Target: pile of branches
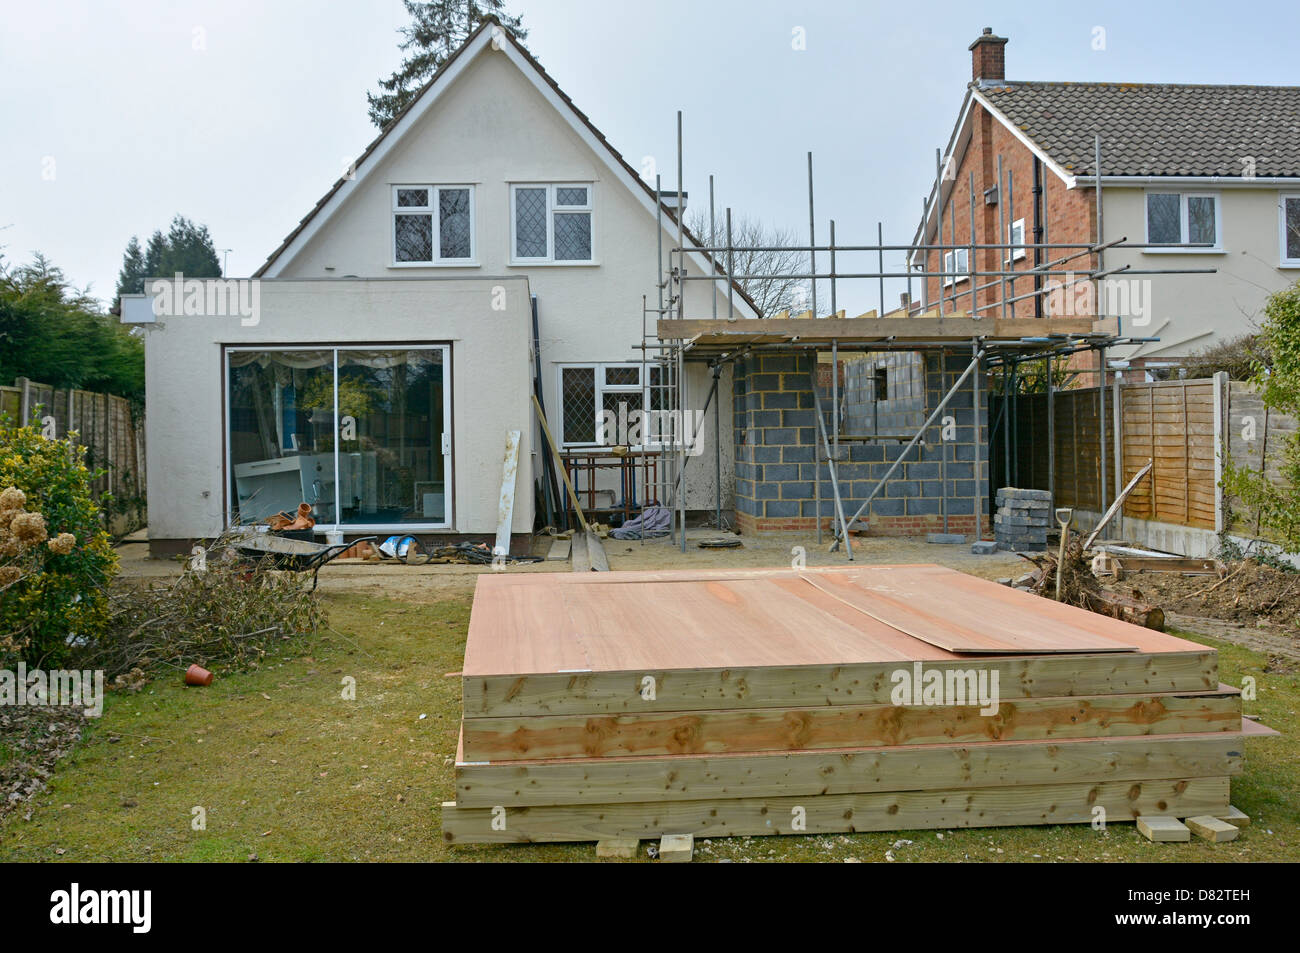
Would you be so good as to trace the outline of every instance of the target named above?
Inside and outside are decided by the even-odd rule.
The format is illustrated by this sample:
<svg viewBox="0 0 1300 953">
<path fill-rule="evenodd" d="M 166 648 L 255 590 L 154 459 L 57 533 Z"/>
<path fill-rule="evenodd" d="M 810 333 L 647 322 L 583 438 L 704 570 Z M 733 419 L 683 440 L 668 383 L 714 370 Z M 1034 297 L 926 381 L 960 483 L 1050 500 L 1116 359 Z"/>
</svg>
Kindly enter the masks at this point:
<svg viewBox="0 0 1300 953">
<path fill-rule="evenodd" d="M 106 677 L 128 687 L 137 687 L 146 676 L 169 669 L 183 671 L 192 663 L 216 672 L 254 668 L 278 645 L 298 635 L 314 633 L 325 625 L 324 610 L 305 577 L 291 572 L 253 572 L 250 563 L 234 554 L 231 537 L 222 537 L 201 555 L 192 557 L 180 578 L 161 584 L 140 585 L 118 582 L 109 592 L 109 618 L 103 634 L 78 647 L 78 662 L 82 667 L 104 669 Z"/>
<path fill-rule="evenodd" d="M 1161 609 L 1145 602 L 1140 591 L 1136 590 L 1130 595 L 1105 589 L 1094 574 L 1083 544 L 1083 537 L 1071 532 L 1065 544 L 1063 561 L 1055 551 L 1033 556 L 1021 554 L 1022 558 L 1034 564 L 1036 569 L 1022 580 L 1024 588 L 1050 599 L 1057 600 L 1057 575 L 1061 575 L 1059 601 L 1064 603 L 1161 631 L 1164 627 L 1164 615 Z"/>
</svg>

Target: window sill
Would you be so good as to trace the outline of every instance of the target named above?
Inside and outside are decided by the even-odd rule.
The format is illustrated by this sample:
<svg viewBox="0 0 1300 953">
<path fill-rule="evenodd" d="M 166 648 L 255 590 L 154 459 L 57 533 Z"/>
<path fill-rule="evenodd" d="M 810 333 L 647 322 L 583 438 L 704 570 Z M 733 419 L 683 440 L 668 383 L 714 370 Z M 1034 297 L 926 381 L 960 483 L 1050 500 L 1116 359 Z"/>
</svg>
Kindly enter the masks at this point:
<svg viewBox="0 0 1300 953">
<path fill-rule="evenodd" d="M 1213 248 L 1145 248 L 1140 251 L 1144 254 L 1153 255 L 1225 255 L 1229 252 L 1220 246 Z"/>
<path fill-rule="evenodd" d="M 1277 267 L 1280 270 L 1295 270 L 1300 269 L 1300 259 L 1294 260 L 1282 260 Z"/>
<path fill-rule="evenodd" d="M 597 267 L 601 264 L 599 260 L 581 261 L 526 260 L 512 260 L 507 263 L 507 267 L 516 268 L 543 267 Z"/>
<path fill-rule="evenodd" d="M 391 269 L 434 268 L 476 268 L 481 266 L 477 260 L 466 260 L 464 261 L 429 262 L 391 262 L 387 267 Z"/>
</svg>

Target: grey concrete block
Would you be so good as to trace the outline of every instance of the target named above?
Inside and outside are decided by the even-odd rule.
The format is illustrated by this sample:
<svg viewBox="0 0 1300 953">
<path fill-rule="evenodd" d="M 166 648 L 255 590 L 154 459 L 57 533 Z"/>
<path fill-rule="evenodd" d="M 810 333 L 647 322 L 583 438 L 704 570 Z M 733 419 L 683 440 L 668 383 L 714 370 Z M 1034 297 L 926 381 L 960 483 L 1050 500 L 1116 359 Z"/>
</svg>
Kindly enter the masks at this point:
<svg viewBox="0 0 1300 953">
<path fill-rule="evenodd" d="M 965 542 L 966 538 L 963 534 L 947 533 L 929 533 L 926 537 L 926 542 L 932 544 L 961 544 Z"/>
<path fill-rule="evenodd" d="M 980 540 L 972 544 L 971 549 L 972 553 L 978 555 L 990 555 L 995 553 L 999 549 L 998 545 L 995 541 L 985 540 Z"/>
</svg>

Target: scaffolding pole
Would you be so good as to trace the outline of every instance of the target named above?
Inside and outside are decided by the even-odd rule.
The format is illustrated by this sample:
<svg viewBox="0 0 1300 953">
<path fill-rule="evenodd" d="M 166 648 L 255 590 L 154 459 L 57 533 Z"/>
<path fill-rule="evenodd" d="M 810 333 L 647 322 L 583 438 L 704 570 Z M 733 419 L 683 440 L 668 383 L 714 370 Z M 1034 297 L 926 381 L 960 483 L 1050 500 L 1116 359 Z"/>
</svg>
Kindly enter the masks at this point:
<svg viewBox="0 0 1300 953">
<path fill-rule="evenodd" d="M 810 380 L 814 402 L 814 409 L 817 420 L 818 430 L 822 447 L 826 450 L 828 458 L 828 472 L 833 494 L 836 513 L 840 528 L 843 532 L 847 557 L 851 562 L 853 558 L 852 547 L 844 520 L 844 512 L 838 482 L 836 462 L 830 455 L 830 449 L 817 388 L 816 371 L 817 364 L 814 356 L 813 366 L 810 372 Z M 820 528 L 821 515 L 819 510 L 815 517 Z M 816 482 L 820 484 L 820 470 L 815 475 Z"/>
</svg>

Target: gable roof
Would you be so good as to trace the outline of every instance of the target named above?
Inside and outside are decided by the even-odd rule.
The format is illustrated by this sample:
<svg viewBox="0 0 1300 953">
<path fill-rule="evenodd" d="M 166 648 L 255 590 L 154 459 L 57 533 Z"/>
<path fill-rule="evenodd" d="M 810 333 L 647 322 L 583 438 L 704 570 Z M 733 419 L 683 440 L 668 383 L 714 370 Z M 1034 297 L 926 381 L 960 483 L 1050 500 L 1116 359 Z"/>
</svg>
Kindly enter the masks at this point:
<svg viewBox="0 0 1300 953">
<path fill-rule="evenodd" d="M 984 80 L 969 83 L 942 161 L 957 166 L 969 142 L 971 104 L 979 103 L 1071 188 L 1095 186 L 1095 136 L 1101 136 L 1103 185 L 1111 178 L 1142 177 L 1235 179 L 1248 184 L 1246 157 L 1253 158 L 1255 179 L 1300 178 L 1300 87 L 1052 82 Z M 951 188 L 941 177 L 932 185 L 912 243 L 919 246 L 932 229 L 936 207 L 944 207 Z"/>
<path fill-rule="evenodd" d="M 373 139 L 352 167 L 353 175 L 340 177 L 251 277 L 263 277 L 301 238 L 303 243 L 342 203 L 355 185 L 419 119 L 436 98 L 475 57 L 493 44 L 492 27 L 498 27 L 503 38 L 500 46 L 521 68 L 530 66 L 534 77 L 544 83 L 543 93 L 550 92 L 580 134 L 585 131 L 597 153 L 608 160 L 616 176 L 641 197 L 650 214 L 655 214 L 655 192 L 577 106 L 540 64 L 493 16 L 488 16 L 448 58 L 412 100 Z M 676 196 L 674 192 L 659 194 L 665 227 L 677 228 Z M 733 282 L 735 294 L 758 316 L 758 306 L 737 282 Z M 701 248 L 701 241 L 682 223 L 684 239 L 692 248 Z M 707 257 L 697 251 L 690 256 L 706 275 L 710 270 Z M 725 275 L 724 268 L 715 262 L 713 271 Z"/>
<path fill-rule="evenodd" d="M 993 106 L 1061 167 L 1078 176 L 1095 176 L 1094 136 L 1101 136 L 1103 176 L 1245 177 L 1249 169 L 1245 158 L 1253 156 L 1256 177 L 1300 177 L 1300 87 L 984 81 L 978 88 L 977 97 Z"/>
</svg>

